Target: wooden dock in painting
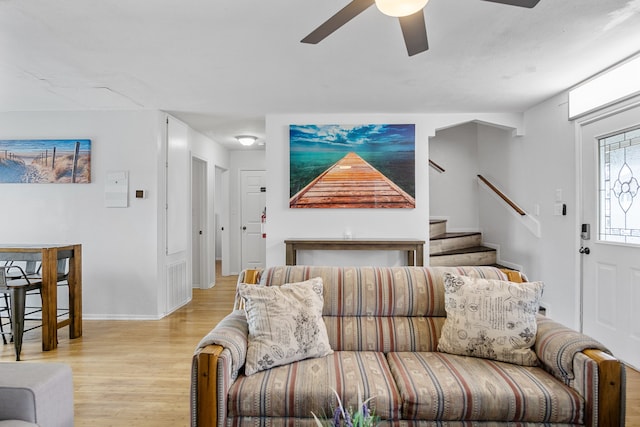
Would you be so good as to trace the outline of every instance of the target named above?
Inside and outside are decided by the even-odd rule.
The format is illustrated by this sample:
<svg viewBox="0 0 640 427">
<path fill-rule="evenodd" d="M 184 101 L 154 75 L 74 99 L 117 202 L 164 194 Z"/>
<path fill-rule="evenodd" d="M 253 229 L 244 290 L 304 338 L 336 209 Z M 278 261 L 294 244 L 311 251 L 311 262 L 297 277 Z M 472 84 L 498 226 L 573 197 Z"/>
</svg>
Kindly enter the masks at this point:
<svg viewBox="0 0 640 427">
<path fill-rule="evenodd" d="M 320 175 L 290 199 L 290 208 L 415 208 L 415 199 L 404 191 L 354 152 L 350 152 L 344 157 Z"/>
</svg>

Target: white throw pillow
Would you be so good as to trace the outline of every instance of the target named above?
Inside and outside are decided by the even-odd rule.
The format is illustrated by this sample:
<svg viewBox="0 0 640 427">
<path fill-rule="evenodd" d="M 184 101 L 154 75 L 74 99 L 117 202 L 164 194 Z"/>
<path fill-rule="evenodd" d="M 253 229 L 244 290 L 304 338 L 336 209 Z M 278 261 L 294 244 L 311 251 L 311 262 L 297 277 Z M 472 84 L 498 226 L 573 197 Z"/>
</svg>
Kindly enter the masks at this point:
<svg viewBox="0 0 640 427">
<path fill-rule="evenodd" d="M 444 277 L 446 318 L 438 345 L 438 350 L 447 353 L 491 359 L 527 366 L 537 366 L 537 356 L 531 348 L 534 345 L 537 331 L 536 315 L 544 286 L 542 282 L 515 283 L 506 281 L 468 277 L 446 273 Z"/>
<path fill-rule="evenodd" d="M 322 317 L 323 301 L 323 283 L 321 278 L 314 278 L 304 282 L 287 284 L 280 286 L 238 285 L 239 294 L 244 300 L 249 332 L 248 347 L 245 368 L 245 375 L 250 375 L 263 370 L 308 358 L 322 357 L 332 353 L 325 324 Z"/>
</svg>

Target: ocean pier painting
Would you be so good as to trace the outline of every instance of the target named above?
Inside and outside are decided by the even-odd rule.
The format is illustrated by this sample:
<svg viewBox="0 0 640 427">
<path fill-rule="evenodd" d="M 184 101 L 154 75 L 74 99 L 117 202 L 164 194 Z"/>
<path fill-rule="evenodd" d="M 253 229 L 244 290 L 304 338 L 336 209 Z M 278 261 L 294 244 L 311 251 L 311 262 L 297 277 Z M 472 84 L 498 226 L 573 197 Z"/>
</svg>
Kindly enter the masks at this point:
<svg viewBox="0 0 640 427">
<path fill-rule="evenodd" d="M 382 125 L 290 125 L 290 208 L 415 208 L 415 124 L 384 124 Z"/>
<path fill-rule="evenodd" d="M 91 183 L 91 140 L 85 139 L 61 140 L 47 140 L 35 139 L 33 140 L 0 140 L 0 183 Z"/>
</svg>

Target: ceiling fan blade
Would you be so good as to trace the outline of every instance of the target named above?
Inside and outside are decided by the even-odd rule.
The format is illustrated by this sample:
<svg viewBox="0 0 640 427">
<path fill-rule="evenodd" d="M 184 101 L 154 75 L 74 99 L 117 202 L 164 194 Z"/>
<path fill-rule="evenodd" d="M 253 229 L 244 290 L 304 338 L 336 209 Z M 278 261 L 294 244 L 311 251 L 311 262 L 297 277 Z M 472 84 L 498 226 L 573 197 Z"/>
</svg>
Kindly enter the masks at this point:
<svg viewBox="0 0 640 427">
<path fill-rule="evenodd" d="M 532 8 L 536 6 L 540 0 L 486 0 L 484 1 L 488 1 L 504 4 L 523 7 L 530 8 Z"/>
<path fill-rule="evenodd" d="M 375 0 L 354 0 L 326 21 L 300 41 L 303 43 L 317 44 L 349 21 L 374 4 Z"/>
<path fill-rule="evenodd" d="M 399 19 L 407 50 L 409 57 L 422 52 L 428 50 L 428 42 L 424 14 L 423 10 L 421 10 L 409 16 L 399 17 Z"/>
</svg>

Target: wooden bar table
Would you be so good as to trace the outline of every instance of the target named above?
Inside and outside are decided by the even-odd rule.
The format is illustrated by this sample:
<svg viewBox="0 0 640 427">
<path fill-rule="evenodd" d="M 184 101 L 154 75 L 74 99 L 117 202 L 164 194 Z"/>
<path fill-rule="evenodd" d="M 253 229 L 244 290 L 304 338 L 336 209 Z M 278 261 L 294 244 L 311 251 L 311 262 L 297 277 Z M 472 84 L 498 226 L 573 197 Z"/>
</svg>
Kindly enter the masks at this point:
<svg viewBox="0 0 640 427">
<path fill-rule="evenodd" d="M 82 337 L 82 250 L 80 244 L 49 244 L 18 245 L 0 244 L 0 261 L 41 261 L 42 299 L 42 351 L 54 350 L 57 346 L 57 330 L 62 327 L 69 326 L 69 335 L 71 339 Z M 69 312 L 68 319 L 58 321 L 57 312 L 58 261 L 68 259 L 68 272 Z"/>
<path fill-rule="evenodd" d="M 424 240 L 404 239 L 297 239 L 288 239 L 284 241 L 286 248 L 286 265 L 297 265 L 297 250 L 352 250 L 407 251 L 407 265 L 412 266 L 424 266 Z"/>
</svg>

